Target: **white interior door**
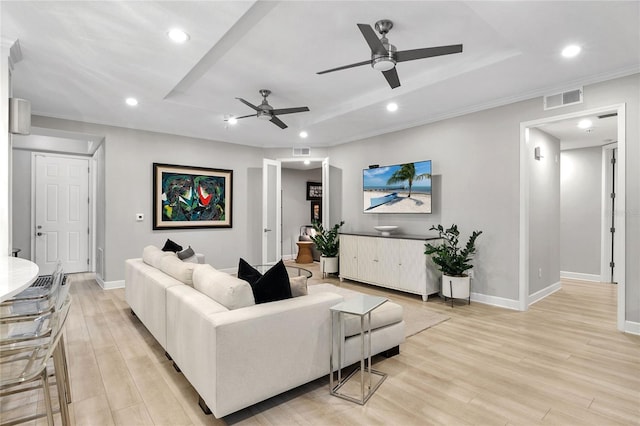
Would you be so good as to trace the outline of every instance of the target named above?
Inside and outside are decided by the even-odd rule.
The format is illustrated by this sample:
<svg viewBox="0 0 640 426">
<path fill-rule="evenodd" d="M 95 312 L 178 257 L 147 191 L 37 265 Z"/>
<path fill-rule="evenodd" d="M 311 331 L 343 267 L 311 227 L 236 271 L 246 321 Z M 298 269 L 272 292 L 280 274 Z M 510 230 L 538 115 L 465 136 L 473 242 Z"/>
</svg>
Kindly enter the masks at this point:
<svg viewBox="0 0 640 426">
<path fill-rule="evenodd" d="M 330 169 L 329 164 L 329 156 L 322 161 L 322 219 L 323 227 L 327 228 L 331 225 L 330 222 L 330 215 L 329 192 L 329 173 Z"/>
<path fill-rule="evenodd" d="M 33 166 L 35 187 L 32 191 L 34 195 L 33 200 L 34 235 L 32 249 L 36 253 L 34 258 L 40 269 L 40 274 L 51 274 L 57 261 L 61 259 L 65 273 L 88 271 L 89 267 L 89 162 L 86 158 L 36 154 Z"/>
<path fill-rule="evenodd" d="M 263 159 L 263 193 L 262 197 L 263 205 L 262 236 L 262 264 L 274 264 L 281 259 L 281 162 L 276 160 Z"/>
</svg>

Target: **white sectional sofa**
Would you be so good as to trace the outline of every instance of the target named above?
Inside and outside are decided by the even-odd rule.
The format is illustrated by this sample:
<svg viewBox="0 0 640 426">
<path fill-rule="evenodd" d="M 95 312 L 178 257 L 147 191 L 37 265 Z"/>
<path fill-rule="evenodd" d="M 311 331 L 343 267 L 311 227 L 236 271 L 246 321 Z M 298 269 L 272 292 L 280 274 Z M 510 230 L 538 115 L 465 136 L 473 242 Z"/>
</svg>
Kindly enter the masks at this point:
<svg viewBox="0 0 640 426">
<path fill-rule="evenodd" d="M 358 293 L 328 284 L 309 285 L 307 295 L 256 305 L 248 283 L 206 265 L 183 262 L 153 246 L 147 246 L 141 259 L 130 259 L 125 262 L 126 299 L 132 310 L 165 350 L 199 394 L 201 406 L 219 418 L 321 377 L 328 376 L 331 338 L 330 307 Z M 372 314 L 372 352 L 393 355 L 404 340 L 404 326 L 402 306 L 387 301 Z M 359 321 L 345 323 L 345 367 L 360 360 Z"/>
</svg>

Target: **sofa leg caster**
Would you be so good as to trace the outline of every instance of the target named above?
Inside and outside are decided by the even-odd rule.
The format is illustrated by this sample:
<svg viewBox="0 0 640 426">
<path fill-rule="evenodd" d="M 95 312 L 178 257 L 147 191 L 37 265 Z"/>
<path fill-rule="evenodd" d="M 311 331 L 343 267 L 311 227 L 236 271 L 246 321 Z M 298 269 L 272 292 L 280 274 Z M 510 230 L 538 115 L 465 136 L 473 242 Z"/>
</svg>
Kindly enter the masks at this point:
<svg viewBox="0 0 640 426">
<path fill-rule="evenodd" d="M 207 405 L 200 395 L 198 398 L 198 404 L 205 414 L 208 415 L 212 414 L 212 413 Z"/>
<path fill-rule="evenodd" d="M 392 348 L 391 348 L 381 353 L 384 357 L 389 358 L 393 356 L 397 355 L 400 353 L 399 346 L 397 346 Z"/>
<path fill-rule="evenodd" d="M 181 371 L 177 364 L 176 365 L 175 361 L 172 363 L 175 370 L 179 373 L 181 373 Z"/>
<path fill-rule="evenodd" d="M 168 360 L 173 361 L 171 357 L 168 352 L 165 351 L 165 355 Z"/>
</svg>

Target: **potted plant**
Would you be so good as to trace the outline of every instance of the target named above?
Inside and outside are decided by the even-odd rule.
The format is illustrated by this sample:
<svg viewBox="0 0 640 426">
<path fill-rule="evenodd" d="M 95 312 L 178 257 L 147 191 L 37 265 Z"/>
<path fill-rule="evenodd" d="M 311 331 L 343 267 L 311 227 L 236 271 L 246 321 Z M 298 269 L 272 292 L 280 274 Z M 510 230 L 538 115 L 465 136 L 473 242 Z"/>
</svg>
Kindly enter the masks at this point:
<svg viewBox="0 0 640 426">
<path fill-rule="evenodd" d="M 450 228 L 444 229 L 442 225 L 432 226 L 429 230 L 436 230 L 442 242 L 438 245 L 433 245 L 429 243 L 425 243 L 425 255 L 432 255 L 432 260 L 443 274 L 442 281 L 442 294 L 445 298 L 463 298 L 468 299 L 470 304 L 470 277 L 465 272 L 473 267 L 470 263 L 472 256 L 476 253 L 475 242 L 482 231 L 474 231 L 469 238 L 464 248 L 459 247 L 459 233 L 457 225 L 453 224 Z"/>
<path fill-rule="evenodd" d="M 323 274 L 330 273 L 338 273 L 339 234 L 338 233 L 339 229 L 344 223 L 344 221 L 334 225 L 331 229 L 324 229 L 323 225 L 317 221 L 313 221 L 313 227 L 315 231 L 315 236 L 311 236 L 312 241 L 315 243 L 317 250 L 321 253 L 320 265 L 320 269 Z"/>
</svg>

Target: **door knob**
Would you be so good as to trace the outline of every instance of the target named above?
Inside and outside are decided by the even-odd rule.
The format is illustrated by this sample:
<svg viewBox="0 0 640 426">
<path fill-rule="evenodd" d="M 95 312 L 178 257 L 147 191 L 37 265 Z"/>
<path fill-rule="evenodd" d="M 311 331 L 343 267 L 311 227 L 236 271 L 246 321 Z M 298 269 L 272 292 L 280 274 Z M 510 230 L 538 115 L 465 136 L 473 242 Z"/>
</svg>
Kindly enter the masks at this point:
<svg viewBox="0 0 640 426">
<path fill-rule="evenodd" d="M 270 232 L 271 230 L 272 229 L 264 228 L 264 232 L 267 233 L 265 232 Z"/>
</svg>

